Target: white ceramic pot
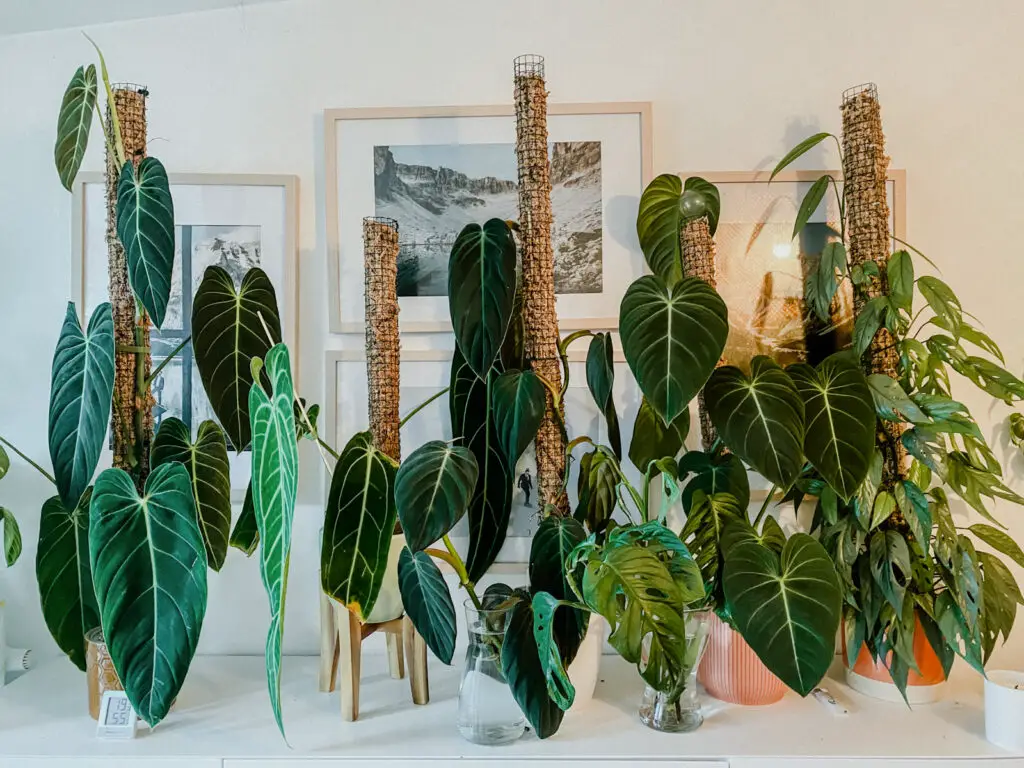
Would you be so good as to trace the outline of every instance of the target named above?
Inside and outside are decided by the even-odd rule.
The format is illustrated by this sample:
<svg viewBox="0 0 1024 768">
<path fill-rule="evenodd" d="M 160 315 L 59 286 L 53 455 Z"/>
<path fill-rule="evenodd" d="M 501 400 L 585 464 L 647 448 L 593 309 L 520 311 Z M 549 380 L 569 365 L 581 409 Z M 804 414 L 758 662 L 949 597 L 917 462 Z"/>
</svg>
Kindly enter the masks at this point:
<svg viewBox="0 0 1024 768">
<path fill-rule="evenodd" d="M 1024 752 L 1024 673 L 1005 670 L 993 670 L 988 672 L 984 684 L 985 724 L 987 741 L 1013 752 Z"/>
<path fill-rule="evenodd" d="M 569 711 L 579 710 L 592 700 L 598 680 L 606 627 L 607 623 L 601 615 L 592 612 L 589 620 L 587 633 L 574 659 L 570 664 L 567 673 L 575 691 L 574 701 Z"/>
<path fill-rule="evenodd" d="M 398 583 L 398 563 L 400 554 L 405 545 L 405 539 L 404 534 L 396 534 L 392 536 L 389 552 L 387 567 L 377 600 L 367 619 L 367 623 L 379 623 L 388 621 L 401 617 L 403 610 L 403 605 Z"/>
</svg>

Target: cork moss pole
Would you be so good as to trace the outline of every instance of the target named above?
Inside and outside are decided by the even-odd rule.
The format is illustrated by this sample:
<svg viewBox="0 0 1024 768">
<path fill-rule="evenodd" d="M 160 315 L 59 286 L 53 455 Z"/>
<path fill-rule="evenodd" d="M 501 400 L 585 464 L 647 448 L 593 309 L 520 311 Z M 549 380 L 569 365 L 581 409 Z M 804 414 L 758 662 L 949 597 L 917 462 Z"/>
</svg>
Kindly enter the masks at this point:
<svg viewBox="0 0 1024 768">
<path fill-rule="evenodd" d="M 559 336 L 554 287 L 554 256 L 551 237 L 552 222 L 550 164 L 548 155 L 547 100 L 543 56 L 523 55 L 514 60 L 514 93 L 516 120 L 516 146 L 519 188 L 519 237 L 521 245 L 524 340 L 525 358 L 531 362 L 533 369 L 558 391 L 561 387 L 561 373 L 558 349 Z M 562 490 L 566 443 L 552 397 L 549 392 L 546 413 L 535 439 L 538 479 L 538 493 L 542 503 L 553 505 L 559 514 L 568 515 L 568 498 Z"/>
</svg>

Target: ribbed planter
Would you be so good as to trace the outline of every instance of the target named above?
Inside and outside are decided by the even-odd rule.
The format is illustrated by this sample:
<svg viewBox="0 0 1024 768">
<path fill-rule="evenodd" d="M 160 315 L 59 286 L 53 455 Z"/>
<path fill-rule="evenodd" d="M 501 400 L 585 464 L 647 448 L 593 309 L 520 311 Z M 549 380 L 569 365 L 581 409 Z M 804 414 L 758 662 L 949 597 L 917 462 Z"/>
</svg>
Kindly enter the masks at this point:
<svg viewBox="0 0 1024 768">
<path fill-rule="evenodd" d="M 710 696 L 727 702 L 751 706 L 775 704 L 782 699 L 786 690 L 786 685 L 768 669 L 739 633 L 731 628 L 717 616 L 712 615 L 709 640 L 698 674 L 698 679 Z"/>
<path fill-rule="evenodd" d="M 916 622 L 913 647 L 915 660 L 920 674 L 912 669 L 908 672 L 906 698 L 909 704 L 922 704 L 934 702 L 941 698 L 944 688 L 945 679 L 942 664 L 926 636 L 919 617 Z M 862 646 L 852 670 L 846 664 L 847 655 L 844 635 L 843 654 L 846 682 L 854 690 L 877 699 L 901 703 L 904 699 L 893 682 L 888 669 L 882 659 L 873 660 L 866 646 Z"/>
</svg>

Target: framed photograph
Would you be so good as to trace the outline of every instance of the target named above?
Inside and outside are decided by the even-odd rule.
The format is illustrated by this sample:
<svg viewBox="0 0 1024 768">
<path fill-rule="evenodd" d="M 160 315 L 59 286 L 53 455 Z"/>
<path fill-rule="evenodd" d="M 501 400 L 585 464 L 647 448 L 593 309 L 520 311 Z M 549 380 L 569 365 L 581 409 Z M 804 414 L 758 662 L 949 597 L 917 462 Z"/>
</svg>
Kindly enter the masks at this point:
<svg viewBox="0 0 1024 768">
<path fill-rule="evenodd" d="M 170 301 L 163 326 L 150 332 L 154 368 L 191 335 L 192 301 L 208 265 L 222 266 L 233 276 L 238 287 L 248 268 L 260 266 L 268 275 L 276 289 L 284 339 L 292 352 L 293 374 L 297 374 L 297 208 L 298 180 L 296 176 L 169 174 L 175 211 L 175 252 Z M 74 189 L 72 296 L 84 319 L 99 304 L 108 300 L 105 181 L 102 173 L 81 173 Z M 202 421 L 215 418 L 195 364 L 190 344 L 165 366 L 152 384 L 156 429 L 164 418 L 178 417 L 195 433 Z M 232 490 L 243 494 L 250 478 L 250 461 L 246 453 L 238 455 L 230 445 Z"/>
<path fill-rule="evenodd" d="M 700 176 L 717 185 L 721 195 L 721 216 L 715 238 L 717 289 L 729 308 L 730 332 L 724 356 L 727 361 L 746 361 L 758 353 L 771 355 L 783 365 L 805 358 L 809 344 L 824 343 L 838 348 L 845 344 L 852 329 L 852 301 L 848 282 L 844 284 L 833 320 L 838 338 L 821 339 L 805 332 L 804 277 L 808 270 L 816 268 L 824 245 L 840 236 L 839 211 L 831 187 L 800 236 L 794 240 L 792 233 L 799 205 L 812 183 L 826 172 L 841 180 L 841 171 L 827 171 L 783 171 L 769 184 L 770 172 L 685 172 L 680 177 Z M 891 234 L 905 240 L 905 171 L 890 170 L 887 184 Z M 893 251 L 900 246 L 893 240 Z"/>
<path fill-rule="evenodd" d="M 494 218 L 518 219 L 518 184 L 513 106 L 492 106 L 403 109 L 349 109 L 325 111 L 326 210 L 329 269 L 330 330 L 333 334 L 364 331 L 362 217 L 385 216 L 398 220 L 400 244 L 398 286 L 401 330 L 408 332 L 434 332 L 451 330 L 447 301 L 447 262 L 455 237 L 466 224 Z M 645 270 L 634 226 L 640 196 L 652 174 L 650 103 L 611 103 L 607 104 L 553 104 L 548 106 L 557 307 L 562 329 L 616 328 L 620 300 L 628 284 Z"/>
</svg>

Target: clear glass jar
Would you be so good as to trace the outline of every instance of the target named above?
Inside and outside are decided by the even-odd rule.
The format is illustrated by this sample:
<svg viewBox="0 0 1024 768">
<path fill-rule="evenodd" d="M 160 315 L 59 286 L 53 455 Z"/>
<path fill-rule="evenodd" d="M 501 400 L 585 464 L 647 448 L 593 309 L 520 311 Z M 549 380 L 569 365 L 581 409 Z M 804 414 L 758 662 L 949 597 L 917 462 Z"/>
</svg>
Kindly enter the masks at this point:
<svg viewBox="0 0 1024 768">
<path fill-rule="evenodd" d="M 86 649 L 88 701 L 90 714 L 93 719 L 98 719 L 104 691 L 118 691 L 123 689 L 116 672 L 100 627 L 87 632 L 85 637 Z"/>
<path fill-rule="evenodd" d="M 697 692 L 697 671 L 706 646 L 710 630 L 711 611 L 707 609 L 685 611 L 686 649 L 682 690 L 678 698 L 672 700 L 668 694 L 656 690 L 650 686 L 646 686 L 641 702 L 639 712 L 641 722 L 655 730 L 677 733 L 693 731 L 700 727 L 704 721 Z"/>
<path fill-rule="evenodd" d="M 461 736 L 470 742 L 486 745 L 498 745 L 513 742 L 525 733 L 526 721 L 502 673 L 500 656 L 508 614 L 506 610 L 479 610 L 469 600 L 464 603 L 468 626 L 469 642 L 459 694 L 457 724 Z"/>
</svg>

